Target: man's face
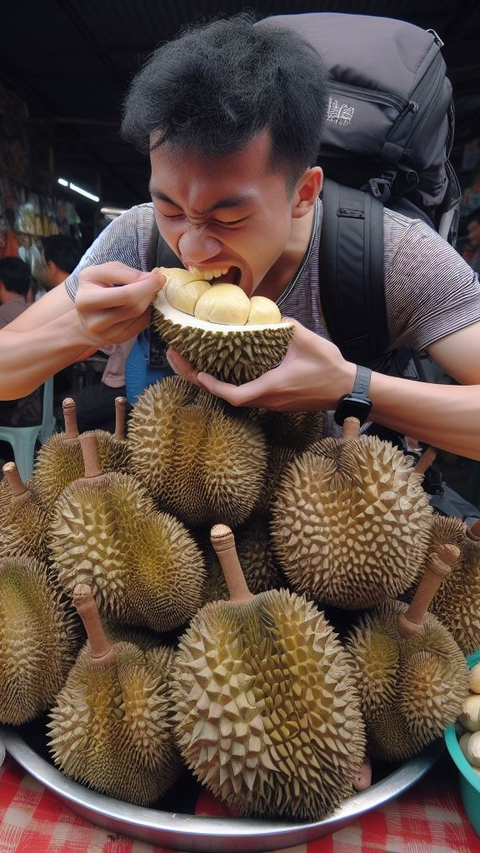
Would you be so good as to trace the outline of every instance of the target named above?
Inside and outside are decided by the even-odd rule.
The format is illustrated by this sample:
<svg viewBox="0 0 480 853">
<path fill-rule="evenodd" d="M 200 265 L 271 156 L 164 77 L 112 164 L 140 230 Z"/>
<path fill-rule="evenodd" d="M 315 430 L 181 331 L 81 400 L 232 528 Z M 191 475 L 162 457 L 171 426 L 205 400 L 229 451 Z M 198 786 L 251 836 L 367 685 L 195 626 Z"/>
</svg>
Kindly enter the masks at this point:
<svg viewBox="0 0 480 853">
<path fill-rule="evenodd" d="M 286 249 L 291 234 L 293 200 L 288 198 L 285 177 L 281 170 L 272 170 L 269 161 L 271 140 L 267 131 L 252 140 L 243 151 L 221 158 L 211 159 L 195 155 L 189 156 L 177 154 L 167 142 L 151 153 L 151 178 L 150 187 L 158 228 L 164 239 L 186 267 L 192 267 L 204 272 L 214 272 L 217 279 L 237 284 L 251 297 L 269 270 Z"/>
<path fill-rule="evenodd" d="M 468 235 L 470 243 L 474 246 L 480 246 L 480 223 L 476 221 L 472 221 L 467 228 Z"/>
</svg>

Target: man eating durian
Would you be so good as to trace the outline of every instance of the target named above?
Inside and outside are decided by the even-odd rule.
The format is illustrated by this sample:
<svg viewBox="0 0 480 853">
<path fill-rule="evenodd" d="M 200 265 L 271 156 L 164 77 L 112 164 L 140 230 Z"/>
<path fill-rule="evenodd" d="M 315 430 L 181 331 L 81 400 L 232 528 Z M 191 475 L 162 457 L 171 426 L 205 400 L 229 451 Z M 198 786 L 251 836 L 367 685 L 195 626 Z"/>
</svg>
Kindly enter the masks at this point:
<svg viewBox="0 0 480 853">
<path fill-rule="evenodd" d="M 208 391 L 238 406 L 260 407 L 280 411 L 324 409 L 336 413 L 337 423 L 350 413 L 464 456 L 480 460 L 480 286 L 477 277 L 449 244 L 422 222 L 384 209 L 384 281 L 389 349 L 405 346 L 427 351 L 458 384 L 433 386 L 363 368 L 344 357 L 333 341 L 321 308 L 322 284 L 318 256 L 322 235 L 322 168 L 316 162 L 322 139 L 327 102 L 327 77 L 323 62 L 311 45 L 290 29 L 256 24 L 245 15 L 197 26 L 156 50 L 132 83 L 125 102 L 122 130 L 124 137 L 150 156 L 150 201 L 128 210 L 101 233 L 70 277 L 0 332 L 0 400 L 27 395 L 47 378 L 94 347 L 128 340 L 148 327 L 153 303 L 166 278 L 156 269 L 149 271 L 147 249 L 154 225 L 185 270 L 215 288 L 227 283 L 239 289 L 250 300 L 261 295 L 275 302 L 290 331 L 288 347 L 274 367 L 241 383 L 204 371 L 171 346 L 168 356 L 172 368 Z M 263 340 L 271 322 L 252 324 L 252 335 Z M 332 417 L 325 419 L 331 431 L 338 429 Z M 190 330 L 210 320 L 191 321 Z M 234 320 L 232 335 L 239 334 Z M 37 355 L 31 363 L 32 345 Z"/>
</svg>

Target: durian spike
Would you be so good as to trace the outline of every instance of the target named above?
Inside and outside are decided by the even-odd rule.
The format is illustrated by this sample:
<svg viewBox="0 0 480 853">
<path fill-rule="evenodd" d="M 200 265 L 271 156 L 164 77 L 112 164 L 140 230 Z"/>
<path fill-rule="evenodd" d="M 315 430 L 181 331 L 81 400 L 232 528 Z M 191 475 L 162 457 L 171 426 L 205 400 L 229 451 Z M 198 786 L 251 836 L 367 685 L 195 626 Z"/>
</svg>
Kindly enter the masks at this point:
<svg viewBox="0 0 480 853">
<path fill-rule="evenodd" d="M 126 428 L 127 406 L 127 401 L 125 397 L 120 396 L 115 398 L 115 430 L 113 438 L 117 440 L 126 440 Z"/>
<path fill-rule="evenodd" d="M 211 540 L 213 547 L 217 554 L 226 581 L 230 596 L 230 600 L 232 604 L 244 603 L 248 601 L 253 600 L 255 596 L 249 590 L 239 561 L 236 549 L 234 536 L 231 530 L 228 526 L 221 524 L 216 524 L 211 531 Z"/>
<path fill-rule="evenodd" d="M 471 540 L 476 541 L 480 541 L 480 519 L 479 519 L 470 526 L 467 530 L 467 535 Z"/>
<path fill-rule="evenodd" d="M 65 398 L 62 403 L 62 408 L 65 425 L 65 433 L 64 440 L 71 441 L 78 439 L 79 435 L 78 425 L 76 415 L 76 405 L 73 398 Z"/>
<path fill-rule="evenodd" d="M 14 462 L 6 462 L 2 468 L 2 470 L 7 480 L 13 495 L 12 500 L 12 504 L 16 505 L 28 502 L 32 498 L 32 493 L 24 483 Z"/>
<path fill-rule="evenodd" d="M 430 446 L 422 453 L 419 459 L 415 466 L 414 470 L 415 472 L 423 475 L 430 465 L 432 464 L 436 457 L 436 449 Z"/>
<path fill-rule="evenodd" d="M 348 417 L 344 420 L 343 424 L 342 441 L 354 440 L 359 437 L 359 432 L 361 424 L 359 420 L 355 417 Z"/>
<path fill-rule="evenodd" d="M 97 441 L 94 432 L 82 434 L 79 439 L 84 460 L 85 470 L 84 478 L 87 479 L 93 478 L 101 475 L 104 473 L 101 466 L 98 449 Z"/>
<path fill-rule="evenodd" d="M 114 663 L 116 659 L 114 647 L 111 644 L 105 634 L 99 615 L 97 606 L 92 594 L 90 586 L 86 584 L 77 584 L 74 589 L 73 594 L 73 602 L 83 622 L 90 644 L 90 654 L 92 663 L 95 667 L 104 668 L 108 667 Z"/>
<path fill-rule="evenodd" d="M 427 563 L 427 567 L 413 598 L 406 612 L 398 614 L 398 629 L 402 637 L 406 639 L 423 634 L 423 620 L 437 590 L 443 580 L 450 572 L 453 565 L 459 560 L 460 550 L 456 545 L 445 544 L 438 547 L 436 551 L 430 554 Z"/>
</svg>

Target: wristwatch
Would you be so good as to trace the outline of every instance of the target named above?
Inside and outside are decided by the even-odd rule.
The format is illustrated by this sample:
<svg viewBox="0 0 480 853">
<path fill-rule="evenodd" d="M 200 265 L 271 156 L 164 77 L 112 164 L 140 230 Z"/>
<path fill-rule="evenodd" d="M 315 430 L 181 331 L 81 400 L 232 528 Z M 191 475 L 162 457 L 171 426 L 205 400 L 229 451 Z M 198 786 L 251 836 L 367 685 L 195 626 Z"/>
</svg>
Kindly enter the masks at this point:
<svg viewBox="0 0 480 853">
<path fill-rule="evenodd" d="M 334 414 L 334 419 L 337 424 L 342 425 L 347 417 L 354 417 L 358 419 L 361 425 L 365 422 L 372 408 L 372 403 L 368 396 L 372 371 L 368 368 L 358 365 L 357 368 L 355 381 L 351 393 L 344 396 L 340 399 Z"/>
</svg>

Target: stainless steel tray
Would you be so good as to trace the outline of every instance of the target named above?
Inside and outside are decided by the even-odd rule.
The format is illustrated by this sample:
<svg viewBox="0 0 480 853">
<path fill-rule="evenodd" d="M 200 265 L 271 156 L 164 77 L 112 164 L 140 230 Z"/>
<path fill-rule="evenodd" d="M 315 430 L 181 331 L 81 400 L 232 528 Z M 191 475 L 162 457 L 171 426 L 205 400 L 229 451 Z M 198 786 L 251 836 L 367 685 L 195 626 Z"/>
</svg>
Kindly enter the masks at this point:
<svg viewBox="0 0 480 853">
<path fill-rule="evenodd" d="M 0 727 L 0 737 L 10 755 L 34 777 L 56 794 L 79 815 L 97 825 L 112 831 L 154 844 L 192 853 L 199 851 L 206 853 L 257 853 L 288 848 L 325 836 L 343 827 L 368 811 L 384 804 L 403 793 L 421 779 L 433 765 L 444 748 L 443 738 L 431 744 L 422 754 L 407 762 L 367 790 L 349 798 L 331 817 L 320 822 L 299 824 L 282 821 L 203 817 L 134 806 L 94 792 L 70 780 L 29 746 L 16 730 Z"/>
</svg>

